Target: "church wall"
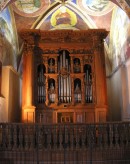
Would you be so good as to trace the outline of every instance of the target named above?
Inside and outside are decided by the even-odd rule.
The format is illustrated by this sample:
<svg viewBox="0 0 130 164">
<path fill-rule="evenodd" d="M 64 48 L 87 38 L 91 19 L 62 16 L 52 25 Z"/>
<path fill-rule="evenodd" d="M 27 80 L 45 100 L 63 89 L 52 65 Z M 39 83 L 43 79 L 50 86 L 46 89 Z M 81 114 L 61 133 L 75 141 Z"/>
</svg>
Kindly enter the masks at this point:
<svg viewBox="0 0 130 164">
<path fill-rule="evenodd" d="M 108 102 L 108 120 L 111 121 L 120 121 L 121 119 L 121 107 L 122 109 L 121 96 L 122 96 L 121 93 L 121 85 L 120 80 L 121 82 L 120 74 L 121 76 L 121 72 L 120 70 L 116 72 L 113 76 L 108 78 L 107 81 L 107 86 Z"/>
<path fill-rule="evenodd" d="M 3 108 L 4 112 L 4 116 L 3 116 L 5 121 L 8 122 L 19 122 L 21 117 L 20 112 L 21 114 L 20 105 L 20 80 L 21 82 L 19 74 L 12 68 L 14 67 L 8 66 L 4 66 L 2 69 L 2 94 L 5 99 L 5 108 Z"/>
<path fill-rule="evenodd" d="M 127 94 L 126 101 L 127 99 L 126 104 L 126 120 L 130 120 L 130 58 L 128 61 L 127 59 L 126 66 L 126 77 L 127 83 L 127 87 L 126 92 L 127 90 Z"/>
<path fill-rule="evenodd" d="M 1 115 L 1 119 L 5 121 L 3 122 L 8 122 L 8 110 L 9 106 L 8 108 L 9 103 L 8 105 L 9 93 L 9 70 L 5 67 L 3 67 L 2 70 L 2 82 L 1 89 L 1 93 L 5 101 L 2 103 L 2 106 L 5 108 L 2 108 Z"/>
<path fill-rule="evenodd" d="M 128 121 L 130 120 L 130 116 L 129 112 L 130 108 L 130 97 L 129 99 L 130 91 L 130 71 L 130 60 L 123 64 L 119 67 L 118 68 L 112 75 L 107 77 L 107 84 L 108 102 L 108 120 L 113 121 Z"/>
</svg>

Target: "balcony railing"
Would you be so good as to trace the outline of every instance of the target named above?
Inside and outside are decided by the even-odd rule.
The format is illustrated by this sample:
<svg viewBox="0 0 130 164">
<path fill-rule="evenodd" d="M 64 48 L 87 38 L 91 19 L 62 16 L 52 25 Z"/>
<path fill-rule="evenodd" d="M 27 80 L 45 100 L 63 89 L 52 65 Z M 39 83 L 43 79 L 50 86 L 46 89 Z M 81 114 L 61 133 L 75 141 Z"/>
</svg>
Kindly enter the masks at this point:
<svg viewBox="0 0 130 164">
<path fill-rule="evenodd" d="M 118 158 L 114 157 L 119 160 L 125 160 L 125 164 L 127 159 L 130 164 L 130 157 L 127 156 L 128 152 L 130 152 L 130 122 L 117 122 L 115 123 L 90 124 L 56 124 L 50 125 L 36 124 L 32 124 L 0 123 L 0 149 L 1 155 L 0 160 L 2 160 L 2 156 L 6 154 L 3 153 L 16 152 L 22 152 L 22 156 L 24 151 L 27 153 L 32 152 L 36 152 L 35 155 L 37 154 L 37 158 L 35 157 L 38 161 L 38 159 L 42 161 L 45 160 L 39 155 L 42 151 L 45 159 L 45 155 L 48 151 L 49 154 L 51 151 L 51 158 L 53 153 L 58 156 L 57 159 L 64 157 L 65 161 L 65 154 L 72 155 L 79 152 L 83 158 L 82 163 L 87 162 L 88 158 L 92 163 L 92 158 L 96 158 L 97 156 L 95 153 L 98 154 L 98 159 L 111 160 L 111 157 L 114 161 L 113 153 L 118 154 Z M 122 150 L 126 157 L 122 157 Z M 72 161 L 75 160 L 69 157 Z M 62 160 L 59 162 L 61 163 L 64 161 Z M 60 153 L 64 153 L 59 156 Z M 107 153 L 104 156 L 103 153 Z M 89 159 L 88 157 L 87 153 L 89 155 Z M 50 158 L 48 156 L 48 161 Z M 80 161 L 79 159 L 75 161 Z M 76 159 L 76 154 L 75 157 Z M 68 161 L 68 156 L 67 159 Z"/>
<path fill-rule="evenodd" d="M 62 149 L 65 147 L 68 149 L 86 149 L 92 146 L 96 148 L 98 147 L 102 147 L 106 148 L 111 147 L 117 147 L 128 146 L 130 143 L 130 123 L 126 122 L 123 122 L 119 123 L 115 123 L 93 124 L 63 124 L 65 125 L 59 124 L 48 125 L 36 124 L 15 124 L 1 123 L 0 126 L 0 149 L 4 150 L 11 149 L 34 149 L 38 147 L 40 149 Z"/>
</svg>

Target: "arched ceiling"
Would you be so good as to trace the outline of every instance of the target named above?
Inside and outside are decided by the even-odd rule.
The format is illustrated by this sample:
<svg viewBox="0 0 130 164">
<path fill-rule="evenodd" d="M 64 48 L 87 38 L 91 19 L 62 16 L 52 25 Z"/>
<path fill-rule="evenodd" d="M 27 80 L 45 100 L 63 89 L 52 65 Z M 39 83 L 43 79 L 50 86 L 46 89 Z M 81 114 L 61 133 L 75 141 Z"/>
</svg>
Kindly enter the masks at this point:
<svg viewBox="0 0 130 164">
<path fill-rule="evenodd" d="M 127 1 L 123 0 L 111 0 L 57 0 L 1 0 L 0 4 L 0 8 L 1 10 L 8 5 L 12 7 L 14 12 L 15 20 L 18 31 L 22 29 L 37 28 L 37 29 L 46 30 L 51 29 L 68 28 L 79 29 L 98 28 L 105 28 L 106 30 L 110 30 L 112 11 L 112 10 L 116 4 L 126 11 L 129 16 L 129 5 Z"/>
<path fill-rule="evenodd" d="M 46 30 L 51 29 L 62 28 L 65 24 L 66 28 L 70 28 L 75 27 L 75 29 L 79 29 L 98 28 L 105 28 L 109 31 L 109 27 L 111 18 L 111 13 L 113 6 L 114 8 L 114 3 L 118 4 L 116 0 L 113 4 L 111 1 L 105 0 L 101 0 L 102 2 L 98 0 L 91 1 L 89 0 L 45 0 L 47 1 L 39 0 L 35 1 L 27 0 L 20 0 L 18 1 L 14 0 L 10 1 L 8 0 L 4 0 L 3 2 L 3 6 L 8 4 L 12 7 L 14 12 L 17 29 L 20 30 L 26 28 L 37 28 Z M 70 19 L 70 21 L 68 27 L 66 26 L 67 22 L 66 23 L 64 22 Z M 66 6 L 66 11 L 61 11 L 64 10 L 62 6 Z M 58 20 L 58 24 L 56 22 L 57 18 Z"/>
</svg>

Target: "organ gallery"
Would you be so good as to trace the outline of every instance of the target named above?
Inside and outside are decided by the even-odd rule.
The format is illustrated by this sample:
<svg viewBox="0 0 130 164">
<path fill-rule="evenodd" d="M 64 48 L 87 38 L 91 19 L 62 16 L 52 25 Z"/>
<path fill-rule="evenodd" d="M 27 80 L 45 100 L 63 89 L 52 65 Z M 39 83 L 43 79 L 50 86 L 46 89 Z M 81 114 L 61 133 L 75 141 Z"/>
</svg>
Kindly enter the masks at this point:
<svg viewBox="0 0 130 164">
<path fill-rule="evenodd" d="M 102 122 L 106 121 L 107 111 L 107 103 L 106 84 L 105 67 L 104 40 L 107 36 L 108 32 L 103 29 L 96 29 L 92 30 L 81 31 L 65 30 L 44 31 L 36 30 L 29 30 L 21 31 L 21 37 L 24 42 L 23 69 L 22 104 L 22 122 L 35 122 L 47 124 L 50 123 L 87 123 Z"/>
</svg>

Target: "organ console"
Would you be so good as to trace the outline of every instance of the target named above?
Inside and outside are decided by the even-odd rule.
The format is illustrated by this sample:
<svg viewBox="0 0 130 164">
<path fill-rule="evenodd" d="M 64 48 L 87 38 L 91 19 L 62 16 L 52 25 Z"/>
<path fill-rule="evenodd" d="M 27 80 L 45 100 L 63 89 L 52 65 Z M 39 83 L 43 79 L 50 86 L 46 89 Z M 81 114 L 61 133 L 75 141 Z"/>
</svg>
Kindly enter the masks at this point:
<svg viewBox="0 0 130 164">
<path fill-rule="evenodd" d="M 78 31 L 64 30 L 50 31 L 28 30 L 21 32 L 21 36 L 25 42 L 24 51 L 24 56 L 31 54 L 30 61 L 31 59 L 31 65 L 29 66 L 25 57 L 23 63 L 27 63 L 23 67 L 23 99 L 22 118 L 24 122 L 38 122 L 46 124 L 49 123 L 83 123 L 102 122 L 106 121 L 107 107 L 106 88 L 104 50 L 103 40 L 107 36 L 108 32 L 102 29 L 96 30 Z M 27 81 L 31 79 L 31 91 L 27 94 L 25 94 L 26 88 L 30 87 L 30 83 Z M 27 104 L 26 100 L 31 92 L 30 100 L 31 104 Z M 30 73 L 28 73 L 28 69 L 32 69 Z M 32 111 L 32 106 L 34 107 Z"/>
</svg>

